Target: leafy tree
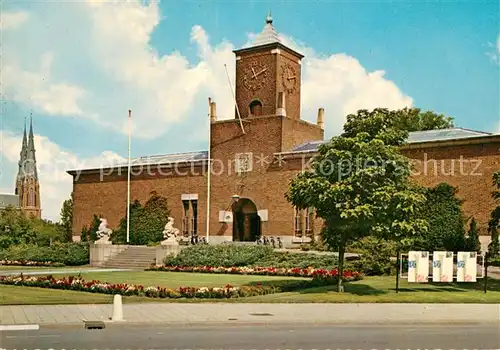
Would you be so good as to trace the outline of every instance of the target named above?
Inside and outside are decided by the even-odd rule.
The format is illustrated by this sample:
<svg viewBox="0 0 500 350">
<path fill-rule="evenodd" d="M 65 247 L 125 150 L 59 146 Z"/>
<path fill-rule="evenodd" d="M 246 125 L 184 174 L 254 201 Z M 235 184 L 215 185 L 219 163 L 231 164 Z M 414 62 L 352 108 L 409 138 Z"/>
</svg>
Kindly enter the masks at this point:
<svg viewBox="0 0 500 350">
<path fill-rule="evenodd" d="M 431 111 L 427 111 L 423 112 L 417 108 L 408 109 L 408 113 L 404 114 L 399 114 L 402 116 L 397 119 L 397 126 L 402 129 L 412 132 L 413 131 L 420 131 L 451 128 L 454 127 L 454 122 L 452 117 L 448 117 L 442 114 L 437 114 Z"/>
<path fill-rule="evenodd" d="M 475 219 L 474 216 L 471 220 L 466 244 L 468 250 L 480 252 L 481 250 L 481 244 L 479 238 L 479 233 L 477 228 L 477 224 Z"/>
<path fill-rule="evenodd" d="M 453 187 L 446 183 L 442 183 L 432 188 L 421 188 L 426 197 L 426 201 L 422 209 L 421 214 L 427 220 L 429 225 L 428 230 L 425 235 L 416 238 L 411 247 L 415 249 L 427 250 L 431 251 L 436 250 L 442 250 L 457 251 L 467 249 L 467 245 L 465 235 L 465 219 L 462 208 L 463 201 L 457 197 L 457 188 Z"/>
<path fill-rule="evenodd" d="M 429 111 L 423 112 L 417 108 L 406 108 L 398 110 L 390 110 L 383 108 L 377 108 L 373 110 L 360 110 L 355 114 L 351 114 L 347 116 L 347 122 L 344 126 L 344 131 L 343 136 L 348 137 L 353 137 L 360 132 L 367 132 L 371 137 L 375 137 L 375 135 L 389 145 L 400 145 L 404 143 L 408 136 L 409 132 L 448 128 L 454 127 L 452 118 Z"/>
<path fill-rule="evenodd" d="M 72 241 L 73 231 L 72 233 L 73 210 L 73 193 L 72 193 L 70 198 L 64 201 L 61 210 L 60 214 L 61 220 L 61 225 L 63 229 L 65 241 L 69 242 Z"/>
<path fill-rule="evenodd" d="M 339 253 L 339 274 L 343 277 L 345 247 L 351 242 L 371 234 L 377 237 L 404 243 L 411 237 L 426 229 L 426 221 L 419 218 L 419 209 L 425 201 L 425 196 L 409 183 L 410 161 L 401 154 L 397 146 L 405 142 L 408 133 L 393 126 L 390 117 L 396 113 L 383 109 L 378 109 L 371 112 L 359 111 L 357 115 L 349 115 L 342 136 L 332 138 L 329 143 L 319 146 L 318 155 L 313 159 L 311 170 L 301 173 L 291 181 L 286 197 L 294 206 L 300 209 L 315 207 L 318 216 L 325 220 L 324 240 L 330 246 L 337 246 Z M 343 291 L 342 278 L 338 279 L 338 292 Z"/>
<path fill-rule="evenodd" d="M 92 243 L 98 239 L 97 232 L 101 223 L 100 219 L 102 217 L 95 214 L 94 213 L 92 221 L 88 227 L 84 226 L 81 233 L 81 241 L 91 242 Z"/>
<path fill-rule="evenodd" d="M 489 258 L 495 258 L 499 256 L 500 252 L 500 246 L 498 229 L 500 228 L 500 204 L 491 212 L 490 220 L 488 224 L 488 231 L 491 235 L 491 241 L 488 247 L 488 254 Z M 494 200 L 500 203 L 500 171 L 493 174 L 493 185 L 495 189 L 492 193 L 492 196 Z"/>
<path fill-rule="evenodd" d="M 0 212 L 0 248 L 7 248 L 12 245 L 27 243 L 34 243 L 36 240 L 36 236 L 31 226 L 31 221 L 19 209 L 9 206 Z"/>
<path fill-rule="evenodd" d="M 131 204 L 130 211 L 130 232 L 129 243 L 135 245 L 145 245 L 152 243 L 160 242 L 163 238 L 163 231 L 168 219 L 170 212 L 166 198 L 159 195 L 153 191 L 143 207 L 137 199 Z M 114 243 L 126 243 L 126 236 L 127 218 L 126 215 L 120 221 L 119 228 L 113 232 L 111 239 Z"/>
</svg>

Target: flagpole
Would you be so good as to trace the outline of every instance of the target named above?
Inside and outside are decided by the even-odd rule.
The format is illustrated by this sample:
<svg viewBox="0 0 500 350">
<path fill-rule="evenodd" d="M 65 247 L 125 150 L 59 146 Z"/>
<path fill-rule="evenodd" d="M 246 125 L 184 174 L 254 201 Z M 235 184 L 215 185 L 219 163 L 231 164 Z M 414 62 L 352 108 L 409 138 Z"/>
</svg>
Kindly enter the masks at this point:
<svg viewBox="0 0 500 350">
<path fill-rule="evenodd" d="M 130 240 L 130 188 L 131 166 L 131 110 L 129 110 L 128 121 L 128 169 L 127 190 L 127 231 L 126 235 L 127 243 L 128 244 Z"/>
<path fill-rule="evenodd" d="M 211 131 L 212 115 L 213 111 L 211 98 L 209 98 L 209 108 L 208 119 L 209 123 L 208 128 L 208 147 L 207 162 L 208 166 L 207 171 L 208 169 L 207 178 L 207 198 L 206 219 L 206 238 L 207 244 L 209 241 L 210 219 L 210 197 L 211 175 Z"/>
</svg>

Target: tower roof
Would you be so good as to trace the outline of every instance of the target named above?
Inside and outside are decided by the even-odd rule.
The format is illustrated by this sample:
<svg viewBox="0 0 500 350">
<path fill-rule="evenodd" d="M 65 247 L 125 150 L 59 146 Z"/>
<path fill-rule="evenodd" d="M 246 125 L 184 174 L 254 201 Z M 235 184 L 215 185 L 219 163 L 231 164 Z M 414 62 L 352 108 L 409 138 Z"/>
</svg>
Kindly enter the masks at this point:
<svg viewBox="0 0 500 350">
<path fill-rule="evenodd" d="M 20 158 L 18 164 L 18 168 L 17 181 L 23 180 L 24 176 L 24 165 L 26 162 L 28 145 L 27 138 L 26 121 L 25 119 L 24 127 L 22 145 L 20 153 Z"/>
<path fill-rule="evenodd" d="M 273 24 L 273 20 L 270 11 L 266 17 L 265 24 L 261 32 L 255 37 L 253 41 L 248 44 L 240 49 L 233 51 L 236 53 L 251 50 L 249 49 L 259 48 L 267 46 L 275 46 L 275 45 L 288 50 L 292 52 L 301 58 L 304 56 L 284 45 L 280 37 Z"/>
<path fill-rule="evenodd" d="M 23 136 L 22 146 L 20 154 L 20 159 L 18 165 L 18 170 L 17 181 L 21 181 L 29 177 L 36 179 L 38 179 L 36 159 L 36 153 L 34 141 L 34 135 L 33 128 L 32 117 L 30 114 L 30 123 L 29 136 L 27 136 L 26 123 L 25 121 Z"/>
<path fill-rule="evenodd" d="M 270 11 L 266 18 L 265 26 L 264 26 L 263 30 L 259 33 L 251 44 L 251 46 L 258 46 L 276 43 L 282 43 L 282 42 L 278 34 L 273 25 L 273 20 Z"/>
</svg>

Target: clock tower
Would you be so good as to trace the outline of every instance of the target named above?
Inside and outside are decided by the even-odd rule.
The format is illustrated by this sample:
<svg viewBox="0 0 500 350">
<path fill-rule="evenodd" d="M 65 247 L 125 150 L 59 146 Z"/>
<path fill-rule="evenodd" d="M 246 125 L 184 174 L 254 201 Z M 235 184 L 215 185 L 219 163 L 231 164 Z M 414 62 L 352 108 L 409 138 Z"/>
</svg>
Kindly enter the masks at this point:
<svg viewBox="0 0 500 350">
<path fill-rule="evenodd" d="M 276 115 L 277 109 L 285 112 L 287 117 L 294 119 L 300 119 L 300 102 L 301 60 L 304 56 L 283 44 L 274 27 L 272 17 L 268 14 L 265 25 L 262 31 L 249 46 L 234 51 L 236 58 L 236 101 L 241 117 L 246 118 Z"/>
</svg>

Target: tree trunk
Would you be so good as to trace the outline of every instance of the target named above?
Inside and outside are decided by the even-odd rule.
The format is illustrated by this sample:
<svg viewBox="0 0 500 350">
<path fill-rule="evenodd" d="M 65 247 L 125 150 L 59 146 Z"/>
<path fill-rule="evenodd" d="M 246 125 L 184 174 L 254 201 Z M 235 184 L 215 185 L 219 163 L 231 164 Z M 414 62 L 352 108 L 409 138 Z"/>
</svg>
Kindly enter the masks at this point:
<svg viewBox="0 0 500 350">
<path fill-rule="evenodd" d="M 396 293 L 400 292 L 399 291 L 399 287 L 400 269 L 399 271 L 400 263 L 400 249 L 398 246 L 397 251 L 397 255 L 396 272 Z"/>
<path fill-rule="evenodd" d="M 344 265 L 345 244 L 344 240 L 342 238 L 339 245 L 338 270 L 338 274 L 337 291 L 339 292 L 343 292 L 344 290 L 343 285 Z"/>
</svg>

